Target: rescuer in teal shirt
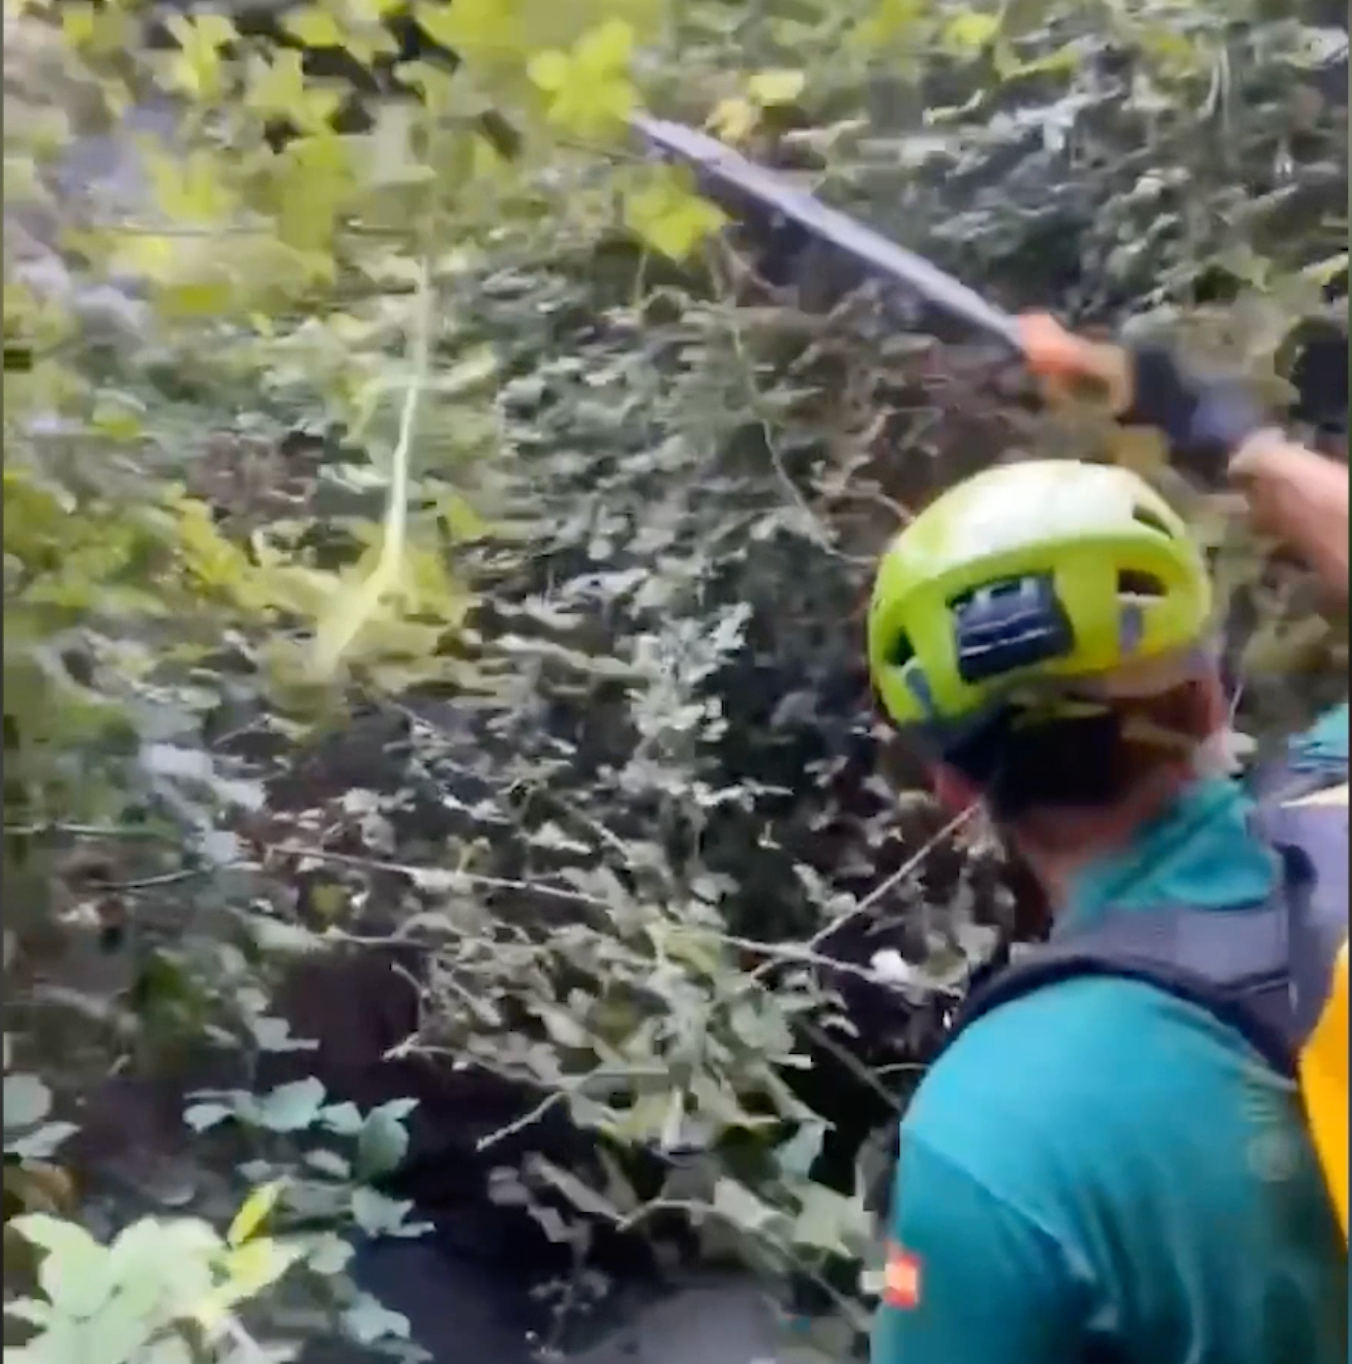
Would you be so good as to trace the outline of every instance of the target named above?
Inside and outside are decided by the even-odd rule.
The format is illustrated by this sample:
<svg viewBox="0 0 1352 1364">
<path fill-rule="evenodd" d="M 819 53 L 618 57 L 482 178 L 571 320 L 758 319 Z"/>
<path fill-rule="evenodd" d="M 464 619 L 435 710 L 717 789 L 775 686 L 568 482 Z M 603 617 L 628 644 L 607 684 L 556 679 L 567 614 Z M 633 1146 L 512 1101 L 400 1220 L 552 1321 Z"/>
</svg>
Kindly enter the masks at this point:
<svg viewBox="0 0 1352 1364">
<path fill-rule="evenodd" d="M 1036 1364 L 1093 1359 L 1085 1343 L 1101 1340 L 1105 1358 L 1149 1364 L 1347 1364 L 1347 1263 L 1292 1086 L 1251 1054 L 1240 1037 L 1194 1007 L 1137 981 L 1083 977 L 1034 993 L 975 1023 L 927 1077 L 902 1124 L 890 1238 L 919 1268 L 914 1307 L 881 1306 L 875 1330 L 874 1364 Z M 1232 782 L 1214 781 L 1196 785 L 1127 852 L 1089 864 L 1070 893 L 1064 923 L 1091 917 L 1127 886 L 1146 914 L 1152 902 L 1228 905 L 1267 895 L 1274 873 L 1265 849 L 1253 842 L 1242 818 L 1248 802 Z"/>
<path fill-rule="evenodd" d="M 901 1124 L 886 1283 L 874 1331 L 873 1364 L 1020 1364 L 1106 1360 L 1145 1364 L 1347 1364 L 1348 1258 L 1294 1088 L 1213 1015 L 1139 980 L 1081 976 L 1042 988 L 975 1020 L 928 1073 Z M 1149 914 L 1162 904 L 1225 909 L 1263 901 L 1276 886 L 1277 859 L 1248 827 L 1249 797 L 1204 759 L 1226 716 L 1218 672 L 1204 642 L 1211 608 L 1204 566 L 1172 510 L 1125 471 L 1067 463 L 1006 466 L 952 490 L 901 533 L 881 565 L 870 614 L 870 665 L 883 706 L 932 760 L 940 799 L 955 805 L 981 798 L 1049 893 L 1055 937 L 1108 911 Z M 1233 471 L 1256 508 L 1345 595 L 1347 590 L 1347 470 L 1280 439 L 1156 353 L 1144 364 L 1167 391 L 1145 415 L 1180 448 L 1228 429 Z M 1343 706 L 1292 746 L 1291 765 L 1347 781 L 1348 711 Z M 1003 690 L 1002 667 L 1022 684 L 1045 668 L 1045 692 Z"/>
</svg>

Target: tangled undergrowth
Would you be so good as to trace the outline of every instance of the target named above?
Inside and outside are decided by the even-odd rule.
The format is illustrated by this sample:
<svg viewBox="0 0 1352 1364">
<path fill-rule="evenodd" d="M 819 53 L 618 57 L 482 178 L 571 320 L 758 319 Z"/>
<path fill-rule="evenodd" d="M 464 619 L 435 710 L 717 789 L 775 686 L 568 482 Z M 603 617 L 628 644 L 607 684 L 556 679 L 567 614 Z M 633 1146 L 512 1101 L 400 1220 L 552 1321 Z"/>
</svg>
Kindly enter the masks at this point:
<svg viewBox="0 0 1352 1364">
<path fill-rule="evenodd" d="M 692 4 L 639 0 L 333 0 L 271 12 L 64 2 L 7 4 L 5 58 L 5 944 L 7 1305 L 22 1295 L 35 1360 L 250 1359 L 327 1331 L 399 1355 L 404 1325 L 346 1277 L 351 1232 L 412 1235 L 425 1214 L 465 1207 L 529 1240 L 544 1280 L 623 1270 L 737 1259 L 818 1307 L 821 1342 L 842 1355 L 866 1321 L 876 1249 L 865 1197 L 876 1153 L 968 975 L 1038 916 L 978 821 L 945 824 L 874 716 L 862 667 L 859 619 L 873 555 L 910 510 L 968 471 L 1034 452 L 1128 459 L 1178 497 L 1215 553 L 1242 732 L 1262 741 L 1308 716 L 1345 684 L 1345 629 L 1215 494 L 1088 412 L 1042 413 L 1002 360 L 773 222 L 733 221 L 627 142 L 622 121 L 636 106 L 711 127 L 1015 308 L 1049 307 L 1079 327 L 1159 331 L 1288 403 L 1297 360 L 1347 312 L 1347 28 L 1343 7 L 1178 0 Z M 1309 428 L 1347 406 L 1308 384 L 1297 415 Z"/>
</svg>

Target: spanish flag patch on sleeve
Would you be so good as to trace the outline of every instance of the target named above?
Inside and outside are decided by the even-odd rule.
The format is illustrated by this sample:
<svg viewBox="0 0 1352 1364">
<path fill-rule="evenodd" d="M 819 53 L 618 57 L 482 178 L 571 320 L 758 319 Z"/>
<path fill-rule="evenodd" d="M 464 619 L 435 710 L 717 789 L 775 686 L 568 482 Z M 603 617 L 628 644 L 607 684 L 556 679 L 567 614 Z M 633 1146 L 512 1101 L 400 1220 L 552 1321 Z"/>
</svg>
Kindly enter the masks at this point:
<svg viewBox="0 0 1352 1364">
<path fill-rule="evenodd" d="M 903 1310 L 912 1310 L 919 1306 L 921 1295 L 921 1263 L 918 1257 L 902 1248 L 893 1241 L 887 1246 L 882 1299 L 887 1306 Z"/>
</svg>

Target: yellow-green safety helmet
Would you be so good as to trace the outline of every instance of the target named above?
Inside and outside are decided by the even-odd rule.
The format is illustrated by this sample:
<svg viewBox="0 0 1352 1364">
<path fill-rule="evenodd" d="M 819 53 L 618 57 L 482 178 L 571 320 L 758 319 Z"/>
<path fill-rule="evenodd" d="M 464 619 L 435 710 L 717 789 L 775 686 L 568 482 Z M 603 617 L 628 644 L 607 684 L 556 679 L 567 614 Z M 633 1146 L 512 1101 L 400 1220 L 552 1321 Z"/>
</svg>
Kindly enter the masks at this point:
<svg viewBox="0 0 1352 1364">
<path fill-rule="evenodd" d="M 1205 562 L 1180 518 L 1160 495 L 1135 474 L 1121 467 L 1058 460 L 1016 463 L 987 470 L 945 492 L 896 536 L 880 561 L 867 620 L 870 673 L 882 704 L 896 725 L 944 744 L 955 742 L 1021 694 L 1074 689 L 1072 683 L 1138 671 L 1195 653 L 1207 636 L 1213 600 Z"/>
</svg>

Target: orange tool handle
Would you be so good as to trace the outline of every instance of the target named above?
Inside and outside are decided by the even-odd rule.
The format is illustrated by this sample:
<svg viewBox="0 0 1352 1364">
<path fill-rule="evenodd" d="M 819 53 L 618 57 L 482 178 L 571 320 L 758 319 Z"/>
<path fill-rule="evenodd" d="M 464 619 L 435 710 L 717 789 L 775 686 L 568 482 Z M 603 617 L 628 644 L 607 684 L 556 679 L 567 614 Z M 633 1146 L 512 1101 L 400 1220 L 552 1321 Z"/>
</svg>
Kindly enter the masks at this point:
<svg viewBox="0 0 1352 1364">
<path fill-rule="evenodd" d="M 1113 415 L 1121 415 L 1132 407 L 1134 399 L 1134 368 L 1129 353 L 1121 347 L 1106 343 L 1088 341 L 1072 333 L 1048 314 L 1026 313 L 1016 319 L 1017 331 L 1028 368 L 1039 380 L 1050 398 L 1067 402 L 1087 391 L 1101 393 Z"/>
</svg>

